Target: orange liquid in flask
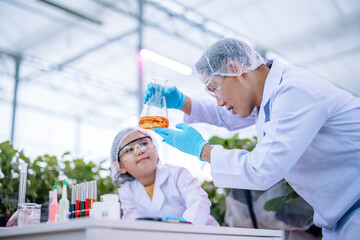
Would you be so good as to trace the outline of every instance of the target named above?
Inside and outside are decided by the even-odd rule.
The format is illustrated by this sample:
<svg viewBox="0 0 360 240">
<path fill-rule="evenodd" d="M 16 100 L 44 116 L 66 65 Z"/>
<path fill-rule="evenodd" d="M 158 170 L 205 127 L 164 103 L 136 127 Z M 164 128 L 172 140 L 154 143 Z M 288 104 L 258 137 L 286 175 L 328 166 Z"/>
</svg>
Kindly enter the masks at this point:
<svg viewBox="0 0 360 240">
<path fill-rule="evenodd" d="M 146 117 L 141 117 L 139 121 L 139 125 L 141 128 L 150 130 L 153 127 L 157 127 L 168 128 L 169 124 L 169 122 L 167 118 L 159 116 L 144 116 Z"/>
</svg>

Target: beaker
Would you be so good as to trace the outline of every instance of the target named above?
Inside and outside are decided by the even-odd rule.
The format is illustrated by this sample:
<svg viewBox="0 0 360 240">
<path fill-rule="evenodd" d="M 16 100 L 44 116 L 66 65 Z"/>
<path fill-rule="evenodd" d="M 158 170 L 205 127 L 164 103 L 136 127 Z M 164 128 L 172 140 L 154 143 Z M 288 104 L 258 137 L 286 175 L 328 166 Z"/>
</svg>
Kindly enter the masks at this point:
<svg viewBox="0 0 360 240">
<path fill-rule="evenodd" d="M 159 127 L 168 128 L 169 124 L 166 103 L 165 96 L 162 95 L 162 90 L 165 85 L 167 81 L 162 78 L 153 78 L 152 82 L 154 86 L 152 95 L 144 106 L 142 111 L 140 115 L 139 124 L 140 128 L 151 130 L 152 127 Z"/>
<path fill-rule="evenodd" d="M 41 208 L 41 204 L 29 203 L 20 203 L 22 204 L 18 204 L 18 227 L 25 226 L 25 225 L 38 224 L 40 223 Z"/>
</svg>

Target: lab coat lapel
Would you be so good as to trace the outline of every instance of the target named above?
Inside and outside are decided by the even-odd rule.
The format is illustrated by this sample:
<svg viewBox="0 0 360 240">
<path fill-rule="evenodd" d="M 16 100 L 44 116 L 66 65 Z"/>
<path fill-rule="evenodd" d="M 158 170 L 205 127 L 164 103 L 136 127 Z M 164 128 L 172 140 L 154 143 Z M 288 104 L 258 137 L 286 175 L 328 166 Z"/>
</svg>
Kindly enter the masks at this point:
<svg viewBox="0 0 360 240">
<path fill-rule="evenodd" d="M 279 85 L 281 81 L 284 68 L 284 65 L 275 59 L 276 60 L 269 60 L 266 65 L 268 66 L 272 64 L 270 71 L 267 77 L 265 82 L 262 100 L 259 111 L 256 127 L 258 142 L 260 142 L 264 135 L 264 130 L 263 132 L 264 125 L 266 121 L 270 116 L 269 117 L 271 107 L 270 98 L 272 94 L 278 86 Z M 268 111 L 266 115 L 264 110 L 266 106 Z"/>
<path fill-rule="evenodd" d="M 153 195 L 152 204 L 152 209 L 154 212 L 155 216 L 158 216 L 158 214 L 163 204 L 165 199 L 165 195 L 163 191 L 162 186 L 168 178 L 169 174 L 169 170 L 166 166 L 161 164 L 159 160 L 159 162 L 157 168 L 155 183 Z"/>
<path fill-rule="evenodd" d="M 135 199 L 133 200 L 138 204 L 140 212 L 145 213 L 147 213 L 151 216 L 152 214 L 153 213 L 149 213 L 149 206 L 151 206 L 152 202 L 144 187 L 139 181 L 135 180 L 133 181 L 132 182 L 132 186 Z"/>
</svg>

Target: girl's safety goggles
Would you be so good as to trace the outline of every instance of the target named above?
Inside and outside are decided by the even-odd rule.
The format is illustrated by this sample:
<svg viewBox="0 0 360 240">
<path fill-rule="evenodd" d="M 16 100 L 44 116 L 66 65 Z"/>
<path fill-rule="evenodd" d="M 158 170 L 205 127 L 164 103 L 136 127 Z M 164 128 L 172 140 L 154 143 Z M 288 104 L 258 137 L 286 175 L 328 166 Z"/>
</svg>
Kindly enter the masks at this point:
<svg viewBox="0 0 360 240">
<path fill-rule="evenodd" d="M 149 146 L 149 145 L 151 142 L 151 138 L 150 136 L 146 136 L 144 137 L 138 138 L 131 141 L 119 149 L 118 154 L 118 160 L 120 163 L 120 159 L 123 160 L 125 160 L 134 156 L 138 153 L 139 150 L 146 151 Z"/>
</svg>

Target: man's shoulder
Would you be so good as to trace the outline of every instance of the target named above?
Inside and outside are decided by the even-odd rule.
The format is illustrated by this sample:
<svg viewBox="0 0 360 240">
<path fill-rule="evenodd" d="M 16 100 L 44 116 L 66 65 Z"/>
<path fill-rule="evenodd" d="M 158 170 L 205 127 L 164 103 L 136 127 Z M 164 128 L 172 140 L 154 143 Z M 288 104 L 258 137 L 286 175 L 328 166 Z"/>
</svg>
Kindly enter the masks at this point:
<svg viewBox="0 0 360 240">
<path fill-rule="evenodd" d="M 287 87 L 304 90 L 307 92 L 312 93 L 315 89 L 315 92 L 318 92 L 321 88 L 321 91 L 325 91 L 324 90 L 329 88 L 333 88 L 332 84 L 322 78 L 314 73 L 302 68 L 290 65 L 286 65 L 286 66 L 283 73 L 281 82 L 279 85 L 279 89 Z"/>
</svg>

